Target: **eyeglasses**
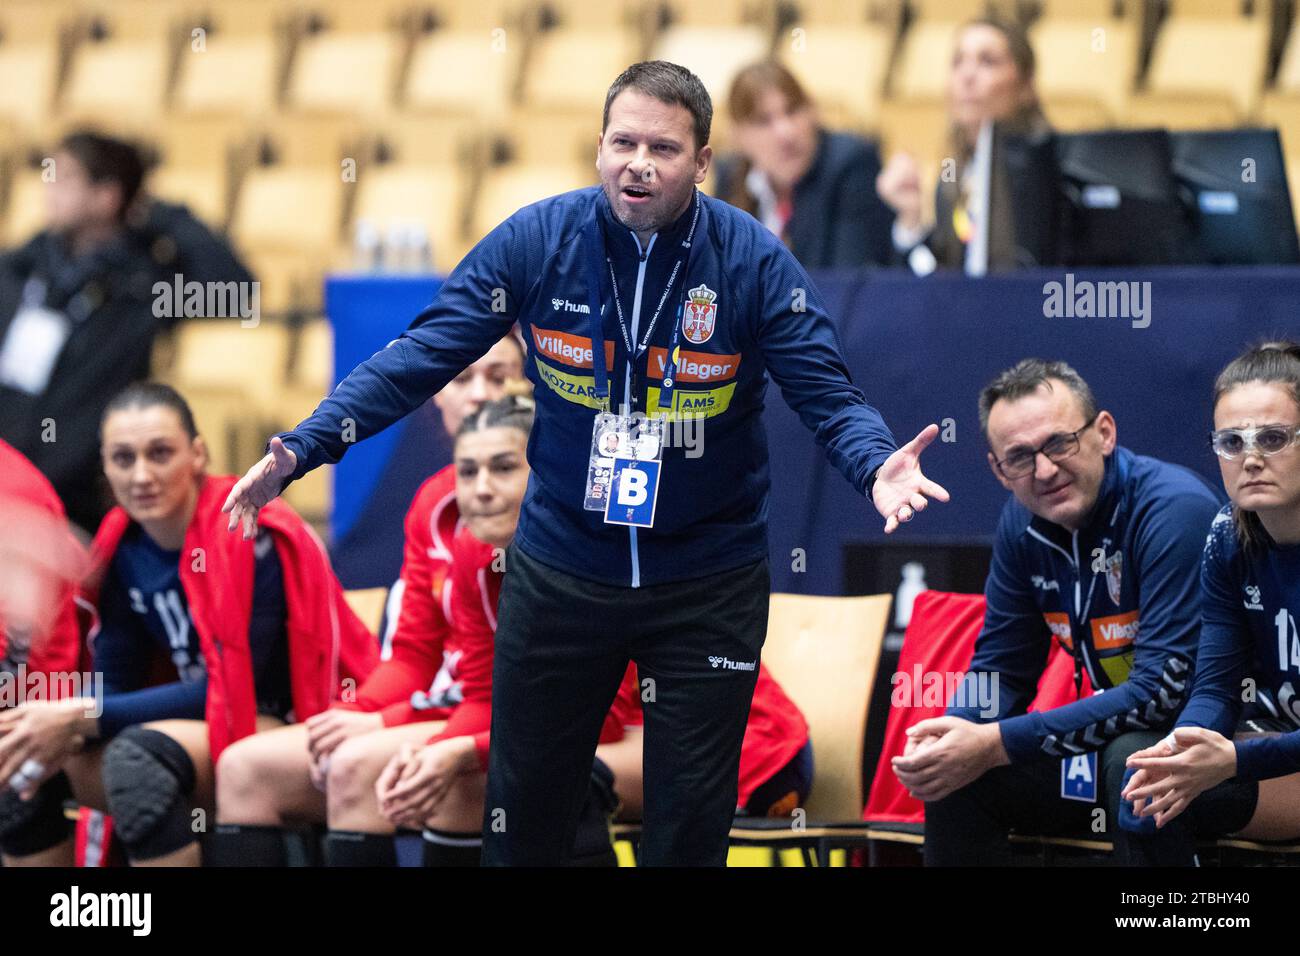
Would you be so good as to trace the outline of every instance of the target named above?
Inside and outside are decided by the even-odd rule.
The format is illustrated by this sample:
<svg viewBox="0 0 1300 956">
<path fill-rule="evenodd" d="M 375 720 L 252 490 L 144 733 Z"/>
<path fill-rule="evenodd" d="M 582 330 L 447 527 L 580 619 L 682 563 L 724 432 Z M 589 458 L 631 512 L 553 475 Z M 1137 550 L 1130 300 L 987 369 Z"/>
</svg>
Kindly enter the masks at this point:
<svg viewBox="0 0 1300 956">
<path fill-rule="evenodd" d="M 1238 429 L 1222 429 L 1211 433 L 1211 445 L 1216 455 L 1226 460 L 1234 460 L 1240 456 L 1255 453 L 1265 457 L 1277 455 L 1295 443 L 1300 435 L 1300 426 L 1276 424 L 1270 424 L 1254 428 Z"/>
<path fill-rule="evenodd" d="M 1030 474 L 1035 470 L 1037 456 L 1041 453 L 1055 464 L 1069 458 L 1078 452 L 1080 445 L 1079 436 L 1094 424 L 1099 414 L 1098 412 L 1081 428 L 1071 433 L 1060 433 L 1050 436 L 1045 443 L 1035 450 L 1020 450 L 995 464 L 999 471 L 1007 480 L 1017 480 Z"/>
</svg>

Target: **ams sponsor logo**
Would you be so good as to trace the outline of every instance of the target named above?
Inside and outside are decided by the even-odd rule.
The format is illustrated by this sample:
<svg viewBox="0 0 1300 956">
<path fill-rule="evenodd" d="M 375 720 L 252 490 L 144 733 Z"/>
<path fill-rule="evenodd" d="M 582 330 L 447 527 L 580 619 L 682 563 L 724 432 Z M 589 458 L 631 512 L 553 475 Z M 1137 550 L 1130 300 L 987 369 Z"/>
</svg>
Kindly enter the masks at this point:
<svg viewBox="0 0 1300 956">
<path fill-rule="evenodd" d="M 728 409 L 737 384 L 733 382 L 727 385 L 711 389 L 689 391 L 674 389 L 672 393 L 672 403 L 671 408 L 664 417 L 671 422 L 686 419 L 707 418 L 722 414 Z M 651 385 L 648 390 L 646 408 L 658 411 L 660 388 Z"/>
</svg>

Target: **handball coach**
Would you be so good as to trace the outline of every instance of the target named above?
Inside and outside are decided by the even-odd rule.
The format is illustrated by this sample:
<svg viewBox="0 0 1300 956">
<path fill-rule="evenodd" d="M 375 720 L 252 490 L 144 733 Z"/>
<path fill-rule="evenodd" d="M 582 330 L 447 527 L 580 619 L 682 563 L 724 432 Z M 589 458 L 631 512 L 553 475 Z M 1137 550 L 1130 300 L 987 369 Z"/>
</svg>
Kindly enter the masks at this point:
<svg viewBox="0 0 1300 956">
<path fill-rule="evenodd" d="M 750 215 L 698 192 L 709 168 L 712 104 L 700 79 L 679 65 L 654 60 L 630 66 L 607 91 L 597 155 L 601 184 L 545 200 L 517 211 L 472 249 L 406 333 L 354 370 L 304 423 L 271 441 L 269 453 L 234 487 L 223 508 L 250 535 L 258 513 L 285 485 L 419 407 L 518 323 L 531 349 L 527 372 L 536 389 L 537 417 L 527 450 L 533 472 L 506 564 L 496 638 L 483 863 L 501 865 L 562 864 L 572 844 L 601 726 L 630 658 L 638 664 L 645 715 L 643 864 L 723 864 L 735 806 L 738 762 L 765 632 L 770 590 L 766 534 L 768 455 L 760 415 L 769 374 L 840 472 L 881 512 L 888 533 L 947 491 L 922 475 L 917 458 L 939 431 L 933 423 L 900 450 L 879 415 L 851 382 L 826 310 L 794 255 Z M 680 448 L 686 425 L 703 428 L 701 447 Z"/>
</svg>

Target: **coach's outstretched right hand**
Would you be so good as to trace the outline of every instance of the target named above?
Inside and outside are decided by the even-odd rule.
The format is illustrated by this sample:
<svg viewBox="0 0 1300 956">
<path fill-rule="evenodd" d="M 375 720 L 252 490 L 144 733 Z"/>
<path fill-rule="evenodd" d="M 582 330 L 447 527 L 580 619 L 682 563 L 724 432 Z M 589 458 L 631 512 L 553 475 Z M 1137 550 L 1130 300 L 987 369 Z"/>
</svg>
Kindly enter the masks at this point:
<svg viewBox="0 0 1300 956">
<path fill-rule="evenodd" d="M 242 522 L 244 540 L 252 539 L 255 531 L 257 514 L 261 508 L 279 495 L 286 481 L 298 466 L 295 454 L 286 447 L 278 437 L 273 437 L 270 442 L 270 452 L 247 472 L 233 487 L 222 508 L 223 513 L 231 514 L 228 531 L 233 531 Z"/>
</svg>

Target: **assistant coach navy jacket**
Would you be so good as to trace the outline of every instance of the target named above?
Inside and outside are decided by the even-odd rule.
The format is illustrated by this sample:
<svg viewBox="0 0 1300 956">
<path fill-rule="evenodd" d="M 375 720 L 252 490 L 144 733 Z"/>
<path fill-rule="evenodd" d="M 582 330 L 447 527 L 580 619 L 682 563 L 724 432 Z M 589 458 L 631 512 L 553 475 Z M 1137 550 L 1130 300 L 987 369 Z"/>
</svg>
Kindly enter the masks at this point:
<svg viewBox="0 0 1300 956">
<path fill-rule="evenodd" d="M 1012 762 L 1073 755 L 1096 750 L 1129 731 L 1169 729 L 1187 698 L 1200 634 L 1199 565 L 1205 534 L 1220 504 L 1216 491 L 1189 469 L 1117 448 L 1107 459 L 1099 495 L 1083 527 L 1073 532 L 1030 513 L 1013 497 L 1008 499 L 999 522 L 986 589 L 986 616 L 968 672 L 998 676 L 995 711 L 1004 746 Z M 1027 712 L 1054 639 L 1073 656 L 1097 692 L 1052 710 Z M 991 716 L 971 704 L 968 696 L 947 713 L 980 723 Z"/>
<path fill-rule="evenodd" d="M 697 254 L 689 268 L 687 241 L 697 202 L 642 248 L 635 234 L 615 220 L 602 189 L 590 186 L 522 208 L 485 237 L 462 261 L 406 332 L 353 371 L 307 420 L 281 438 L 299 459 L 294 478 L 321 464 L 337 462 L 352 439 L 361 441 L 409 413 L 481 356 L 518 321 L 529 348 L 527 374 L 534 384 L 538 412 L 527 450 L 532 472 L 514 543 L 532 558 L 584 579 L 634 587 L 714 574 L 758 561 L 767 555 L 768 450 L 761 415 L 769 373 L 836 467 L 866 496 L 877 469 L 896 448 L 892 434 L 848 377 L 831 320 L 809 278 L 792 254 L 751 216 L 698 192 Z M 591 348 L 593 303 L 598 303 L 612 406 L 650 414 L 656 410 L 671 330 L 686 290 L 699 290 L 697 320 L 680 340 L 681 353 L 672 402 L 673 416 L 702 418 L 702 454 L 688 458 L 683 447 L 666 447 L 653 529 L 605 525 L 601 513 L 582 508 L 596 408 Z M 645 335 L 676 261 L 685 263 L 640 358 L 629 362 L 610 283 L 611 268 L 634 350 Z"/>
</svg>

